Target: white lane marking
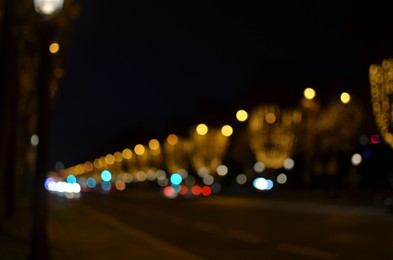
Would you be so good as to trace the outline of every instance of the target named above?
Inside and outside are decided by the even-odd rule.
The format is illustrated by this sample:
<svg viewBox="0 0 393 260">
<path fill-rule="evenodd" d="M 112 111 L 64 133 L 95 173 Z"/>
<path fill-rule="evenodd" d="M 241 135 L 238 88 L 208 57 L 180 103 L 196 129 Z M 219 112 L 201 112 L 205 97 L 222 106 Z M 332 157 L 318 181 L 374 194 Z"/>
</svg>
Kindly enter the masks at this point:
<svg viewBox="0 0 393 260">
<path fill-rule="evenodd" d="M 278 245 L 277 249 L 279 250 L 288 252 L 300 255 L 312 257 L 320 259 L 332 259 L 336 258 L 336 254 L 335 254 L 331 252 L 321 250 L 303 246 L 286 243 L 283 243 Z"/>
<path fill-rule="evenodd" d="M 178 257 L 182 259 L 204 259 L 187 251 L 172 245 L 158 238 L 138 229 L 125 224 L 114 218 L 109 215 L 103 213 L 95 210 L 91 208 L 87 208 L 85 206 L 77 209 L 83 211 L 91 217 L 96 219 L 106 224 L 110 225 L 126 234 L 143 241 L 153 247 L 174 257 Z"/>
</svg>

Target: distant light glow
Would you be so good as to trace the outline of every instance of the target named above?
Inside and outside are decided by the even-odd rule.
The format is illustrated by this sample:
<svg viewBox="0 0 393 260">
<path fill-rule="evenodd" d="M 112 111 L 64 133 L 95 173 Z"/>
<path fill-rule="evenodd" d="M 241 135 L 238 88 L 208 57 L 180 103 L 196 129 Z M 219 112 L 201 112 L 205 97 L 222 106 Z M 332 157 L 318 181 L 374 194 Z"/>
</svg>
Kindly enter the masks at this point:
<svg viewBox="0 0 393 260">
<path fill-rule="evenodd" d="M 156 175 L 156 179 L 161 180 L 165 179 L 166 177 L 166 172 L 163 170 L 157 170 Z"/>
<path fill-rule="evenodd" d="M 101 183 L 101 187 L 103 191 L 110 191 L 112 187 L 112 185 L 110 181 L 104 181 Z"/>
<path fill-rule="evenodd" d="M 56 42 L 54 42 L 50 44 L 49 49 L 50 53 L 55 54 L 60 50 L 60 45 Z"/>
<path fill-rule="evenodd" d="M 208 128 L 206 124 L 200 123 L 202 124 L 199 124 L 196 128 L 196 130 L 197 134 L 202 135 L 206 135 L 208 131 Z"/>
<path fill-rule="evenodd" d="M 103 172 L 102 170 L 101 176 L 102 180 L 108 182 L 112 179 L 112 175 L 110 171 L 106 170 L 104 170 Z"/>
<path fill-rule="evenodd" d="M 181 185 L 180 188 L 181 189 L 177 192 L 181 195 L 186 195 L 188 193 L 188 189 L 187 186 L 183 185 Z"/>
<path fill-rule="evenodd" d="M 355 166 L 360 165 L 362 161 L 362 156 L 360 154 L 356 153 L 352 155 L 351 159 L 351 163 Z"/>
<path fill-rule="evenodd" d="M 171 175 L 170 179 L 171 183 L 175 185 L 179 185 L 182 181 L 182 176 L 180 174 L 176 173 L 175 173 Z"/>
<path fill-rule="evenodd" d="M 75 176 L 71 174 L 67 176 L 67 182 L 71 184 L 76 183 L 77 180 Z"/>
<path fill-rule="evenodd" d="M 127 148 L 122 151 L 122 155 L 124 159 L 128 159 L 127 160 L 132 158 L 132 151 L 128 148 Z"/>
<path fill-rule="evenodd" d="M 168 144 L 173 145 L 177 144 L 178 140 L 178 137 L 174 134 L 170 134 L 169 136 L 168 134 L 167 140 Z"/>
<path fill-rule="evenodd" d="M 381 143 L 381 137 L 380 139 L 379 135 L 375 134 L 372 136 L 371 135 L 370 142 L 373 144 L 377 144 Z"/>
<path fill-rule="evenodd" d="M 211 187 L 207 186 L 203 186 L 201 190 L 201 194 L 204 196 L 209 196 L 212 192 L 212 191 Z"/>
<path fill-rule="evenodd" d="M 282 184 L 286 183 L 287 182 L 287 178 L 286 174 L 282 173 L 280 173 L 277 177 L 277 183 Z"/>
<path fill-rule="evenodd" d="M 132 174 L 128 173 L 124 173 L 121 175 L 121 179 L 126 183 L 131 183 L 133 179 Z"/>
<path fill-rule="evenodd" d="M 116 189 L 120 191 L 121 191 L 125 190 L 126 186 L 125 182 L 122 180 L 117 180 L 115 184 Z"/>
<path fill-rule="evenodd" d="M 38 135 L 34 134 L 33 134 L 30 139 L 31 144 L 33 147 L 37 147 L 39 143 L 39 139 Z"/>
<path fill-rule="evenodd" d="M 233 128 L 229 125 L 224 125 L 221 129 L 222 136 L 223 135 L 227 137 L 231 136 L 233 133 Z"/>
<path fill-rule="evenodd" d="M 86 182 L 88 187 L 91 188 L 95 188 L 96 186 L 96 180 L 94 178 L 90 177 L 89 177 Z"/>
<path fill-rule="evenodd" d="M 147 174 L 143 171 L 138 171 L 136 174 L 136 180 L 142 182 L 146 180 L 147 178 Z"/>
<path fill-rule="evenodd" d="M 121 152 L 118 151 L 114 153 L 114 157 L 115 161 L 119 163 L 120 162 L 123 160 L 123 157 Z"/>
<path fill-rule="evenodd" d="M 214 181 L 214 177 L 211 175 L 205 175 L 207 176 L 203 177 L 203 183 L 206 185 L 212 185 Z"/>
<path fill-rule="evenodd" d="M 94 164 L 89 161 L 86 161 L 83 165 L 83 170 L 84 172 L 88 172 L 92 171 L 94 167 L 93 165 Z"/>
<path fill-rule="evenodd" d="M 140 155 L 140 156 L 144 154 L 145 152 L 145 147 L 141 144 L 137 144 L 134 148 L 134 150 L 135 154 Z"/>
<path fill-rule="evenodd" d="M 238 110 L 236 114 L 236 117 L 239 122 L 243 122 L 247 120 L 248 117 L 248 113 L 244 110 Z"/>
<path fill-rule="evenodd" d="M 149 141 L 149 145 L 148 143 L 150 149 L 153 150 L 158 150 L 160 148 L 160 144 L 158 140 L 157 139 L 153 139 Z"/>
<path fill-rule="evenodd" d="M 163 192 L 164 196 L 166 196 L 168 198 L 175 198 L 177 195 L 177 193 L 174 188 L 170 186 L 167 186 L 163 188 Z"/>
<path fill-rule="evenodd" d="M 350 94 L 346 93 L 348 92 L 344 92 L 340 95 L 340 99 L 343 104 L 346 104 L 350 102 L 351 98 Z"/>
<path fill-rule="evenodd" d="M 34 0 L 34 7 L 36 12 L 41 14 L 48 15 L 52 15 L 56 13 L 61 11 L 63 7 L 64 1 L 65 0 Z"/>
<path fill-rule="evenodd" d="M 44 186 L 45 184 L 46 189 L 49 190 L 49 186 L 52 185 L 49 183 L 56 183 L 56 180 L 52 177 L 48 177 L 45 181 Z"/>
<path fill-rule="evenodd" d="M 105 156 L 105 162 L 110 165 L 114 164 L 115 162 L 115 157 L 111 154 L 107 154 L 109 155 Z"/>
<path fill-rule="evenodd" d="M 276 119 L 276 115 L 273 113 L 267 113 L 265 116 L 265 120 L 268 124 L 272 124 L 275 123 Z"/>
<path fill-rule="evenodd" d="M 254 179 L 253 184 L 254 187 L 259 190 L 266 190 L 268 186 L 268 183 L 266 179 L 261 177 Z"/>
<path fill-rule="evenodd" d="M 306 88 L 304 91 L 304 97 L 309 100 L 311 100 L 315 98 L 316 94 L 315 90 L 311 88 Z"/>
<path fill-rule="evenodd" d="M 202 191 L 202 188 L 200 186 L 196 185 L 191 188 L 191 193 L 196 196 L 200 195 Z"/>
<path fill-rule="evenodd" d="M 245 184 L 247 181 L 247 176 L 244 174 L 239 174 L 238 176 L 237 174 L 236 181 L 237 183 L 241 185 Z"/>
<path fill-rule="evenodd" d="M 284 162 L 283 166 L 286 170 L 290 170 L 294 168 L 295 164 L 294 160 L 291 158 L 287 158 Z"/>
<path fill-rule="evenodd" d="M 268 179 L 265 181 L 267 181 L 267 185 L 266 190 L 271 190 L 273 188 L 274 184 L 272 180 Z"/>
<path fill-rule="evenodd" d="M 253 167 L 255 172 L 261 173 L 262 172 L 265 170 L 265 165 L 261 162 L 259 161 L 255 163 Z"/>
<path fill-rule="evenodd" d="M 220 165 L 216 168 L 218 169 L 216 170 L 218 175 L 223 176 L 225 176 L 228 172 L 228 167 L 224 165 Z"/>
</svg>

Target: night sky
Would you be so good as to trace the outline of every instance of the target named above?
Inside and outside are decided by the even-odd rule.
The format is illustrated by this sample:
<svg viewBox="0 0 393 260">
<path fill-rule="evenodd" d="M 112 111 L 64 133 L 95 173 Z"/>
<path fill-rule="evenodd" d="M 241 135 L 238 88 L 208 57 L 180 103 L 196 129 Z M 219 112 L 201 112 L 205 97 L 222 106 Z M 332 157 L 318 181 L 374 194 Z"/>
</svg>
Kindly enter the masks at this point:
<svg viewBox="0 0 393 260">
<path fill-rule="evenodd" d="M 200 1 L 127 1 L 119 2 L 86 0 L 81 2 L 81 15 L 74 25 L 71 47 L 66 52 L 65 76 L 61 82 L 53 119 L 49 161 L 51 169 L 59 161 L 63 161 L 66 167 L 92 159 L 121 137 L 140 132 L 162 135 L 171 130 L 172 122 L 193 118 L 201 105 L 213 101 L 220 104 L 247 105 L 258 94 L 264 102 L 296 104 L 304 88 L 311 86 L 321 93 L 326 94 L 339 89 L 350 91 L 368 101 L 368 66 L 392 55 L 393 43 L 389 9 L 385 6 L 360 5 L 357 1 L 312 1 L 308 3 L 293 1 L 271 1 L 267 3 Z M 124 143 L 123 148 L 134 144 Z M 285 98 L 277 99 L 283 92 Z"/>
</svg>

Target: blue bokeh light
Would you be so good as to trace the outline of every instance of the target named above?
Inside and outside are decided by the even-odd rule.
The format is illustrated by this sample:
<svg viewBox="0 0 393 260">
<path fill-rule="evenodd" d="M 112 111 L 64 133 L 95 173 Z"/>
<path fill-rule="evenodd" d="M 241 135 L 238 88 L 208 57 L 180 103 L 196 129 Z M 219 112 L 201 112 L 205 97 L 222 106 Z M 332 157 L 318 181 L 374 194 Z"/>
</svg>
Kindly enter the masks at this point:
<svg viewBox="0 0 393 260">
<path fill-rule="evenodd" d="M 182 176 L 180 174 L 176 173 L 175 173 L 171 175 L 170 180 L 173 183 L 171 184 L 178 185 L 182 182 Z"/>
<path fill-rule="evenodd" d="M 90 188 L 95 188 L 96 186 L 96 180 L 94 178 L 90 177 L 87 179 L 87 186 Z"/>
<path fill-rule="evenodd" d="M 107 171 L 109 170 L 104 170 L 103 172 L 102 170 L 101 177 L 103 181 L 105 181 L 109 182 L 112 178 L 112 176 L 111 172 Z"/>
<path fill-rule="evenodd" d="M 76 182 L 77 180 L 75 176 L 71 174 L 67 176 L 67 182 L 71 184 L 77 183 Z"/>
</svg>

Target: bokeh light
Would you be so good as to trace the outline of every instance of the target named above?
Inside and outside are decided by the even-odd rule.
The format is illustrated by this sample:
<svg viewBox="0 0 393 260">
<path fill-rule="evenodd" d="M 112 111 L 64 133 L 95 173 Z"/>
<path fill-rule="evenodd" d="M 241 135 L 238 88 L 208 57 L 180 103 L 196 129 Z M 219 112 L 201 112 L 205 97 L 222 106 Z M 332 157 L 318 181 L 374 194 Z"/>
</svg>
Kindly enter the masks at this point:
<svg viewBox="0 0 393 260">
<path fill-rule="evenodd" d="M 220 165 L 216 168 L 218 169 L 216 170 L 218 175 L 223 176 L 225 176 L 228 172 L 228 167 L 224 165 Z"/>
<path fill-rule="evenodd" d="M 224 125 L 221 129 L 222 136 L 223 135 L 227 137 L 231 136 L 233 133 L 233 128 L 229 125 Z"/>
<path fill-rule="evenodd" d="M 145 147 L 141 144 L 137 144 L 134 148 L 135 155 L 136 154 L 140 156 L 144 154 L 145 152 Z"/>
<path fill-rule="evenodd" d="M 362 161 L 362 156 L 360 154 L 356 153 L 352 155 L 351 159 L 351 163 L 355 166 L 360 165 Z"/>
<path fill-rule="evenodd" d="M 208 131 L 208 128 L 206 124 L 200 123 L 202 124 L 199 124 L 196 128 L 196 130 L 197 134 L 202 135 L 206 135 Z"/>
<path fill-rule="evenodd" d="M 239 174 L 238 176 L 237 174 L 236 181 L 237 183 L 242 185 L 246 183 L 247 181 L 247 176 L 244 174 Z"/>
<path fill-rule="evenodd" d="M 180 174 L 176 173 L 175 173 L 171 175 L 170 179 L 171 183 L 175 185 L 179 185 L 182 181 L 182 176 Z"/>
<path fill-rule="evenodd" d="M 60 46 L 59 43 L 55 42 L 54 42 L 49 45 L 49 49 L 50 53 L 55 54 L 60 50 Z"/>
<path fill-rule="evenodd" d="M 282 184 L 286 183 L 287 182 L 287 178 L 286 174 L 282 173 L 280 173 L 277 177 L 277 183 Z"/>
<path fill-rule="evenodd" d="M 248 117 L 248 113 L 244 110 L 238 110 L 236 114 L 236 117 L 238 121 L 242 122 L 246 121 Z"/>
<path fill-rule="evenodd" d="M 173 145 L 177 144 L 178 140 L 178 139 L 177 135 L 173 134 L 169 134 L 171 135 L 168 135 L 167 140 L 168 144 Z"/>
<path fill-rule="evenodd" d="M 127 160 L 132 158 L 132 151 L 128 148 L 127 148 L 122 151 L 122 155 L 124 159 L 128 159 Z"/>
<path fill-rule="evenodd" d="M 39 143 L 39 139 L 38 135 L 34 134 L 33 134 L 30 139 L 31 144 L 33 147 L 37 147 Z"/>
<path fill-rule="evenodd" d="M 306 88 L 304 91 L 304 97 L 309 100 L 311 100 L 315 98 L 316 94 L 315 90 L 311 88 Z"/>
<path fill-rule="evenodd" d="M 340 99 L 343 104 L 346 104 L 350 102 L 351 98 L 350 94 L 346 93 L 348 92 L 344 92 L 340 95 Z"/>
<path fill-rule="evenodd" d="M 112 178 L 112 175 L 110 171 L 106 170 L 104 170 L 103 172 L 102 170 L 101 177 L 103 181 L 105 181 L 109 182 Z"/>
<path fill-rule="evenodd" d="M 290 170 L 294 168 L 295 164 L 294 160 L 291 158 L 287 158 L 284 162 L 283 166 L 286 170 Z"/>
</svg>

